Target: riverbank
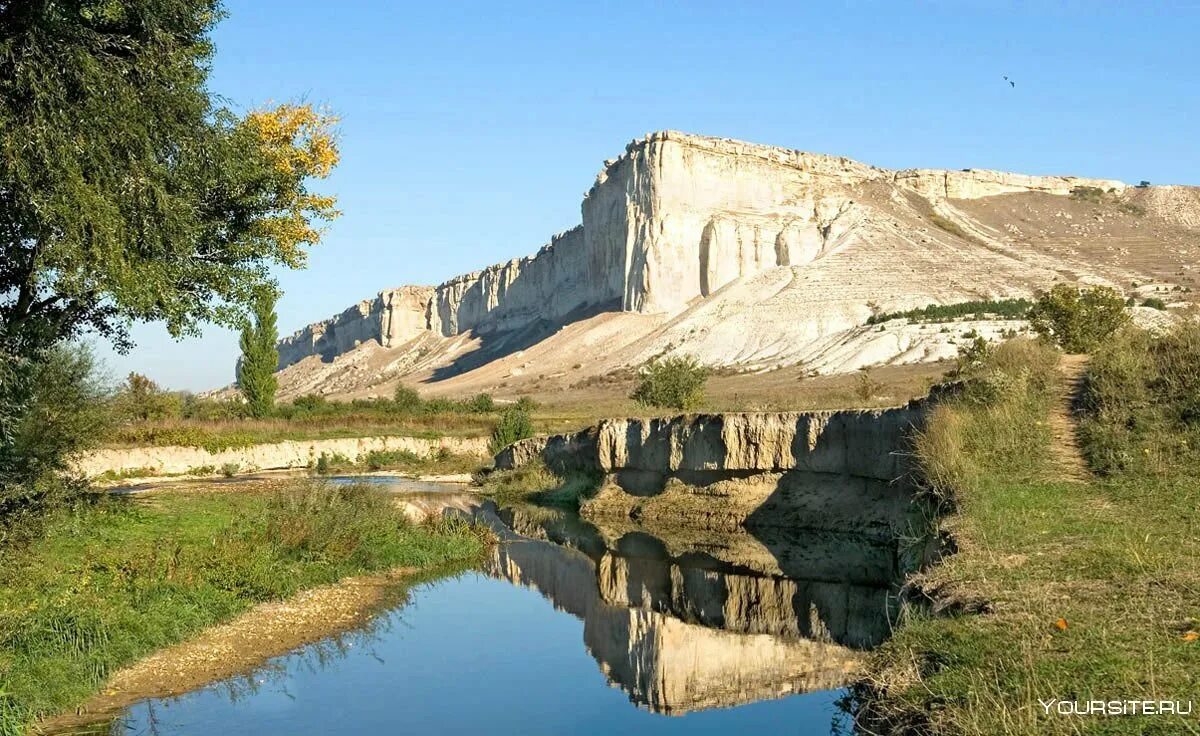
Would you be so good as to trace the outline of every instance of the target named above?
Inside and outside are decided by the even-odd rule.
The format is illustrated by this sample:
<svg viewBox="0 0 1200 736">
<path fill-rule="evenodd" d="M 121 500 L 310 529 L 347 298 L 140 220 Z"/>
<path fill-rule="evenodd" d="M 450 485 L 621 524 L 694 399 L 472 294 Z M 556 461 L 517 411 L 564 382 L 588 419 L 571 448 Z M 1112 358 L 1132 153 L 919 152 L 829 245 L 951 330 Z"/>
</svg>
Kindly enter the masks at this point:
<svg viewBox="0 0 1200 736">
<path fill-rule="evenodd" d="M 351 626 L 388 596 L 402 573 L 477 560 L 488 543 L 481 533 L 463 524 L 412 525 L 389 497 L 364 489 L 291 480 L 258 482 L 233 492 L 152 493 L 133 499 L 103 499 L 91 505 L 55 513 L 42 535 L 21 549 L 6 549 L 0 568 L 0 735 L 21 734 L 37 721 L 80 707 L 121 706 L 121 693 L 138 694 L 137 684 L 154 678 L 134 674 L 110 681 L 114 674 L 152 653 L 202 635 L 217 647 L 221 634 L 208 628 L 252 611 L 273 611 L 277 629 L 261 620 L 257 646 L 247 652 L 260 658 L 285 651 L 295 636 L 298 644 Z M 161 678 L 160 687 L 185 689 L 203 675 L 205 657 L 199 656 L 199 674 Z M 197 650 L 167 650 L 140 665 L 151 670 L 173 651 L 204 651 L 203 637 Z M 273 608 L 253 609 L 313 589 L 319 591 Z M 378 576 L 324 589 L 339 580 L 361 575 Z M 99 700 L 88 700 L 108 684 Z"/>
<path fill-rule="evenodd" d="M 1072 396 L 1045 348 L 1002 346 L 967 375 L 965 395 L 936 411 L 917 448 L 929 487 L 953 512 L 942 524 L 955 541 L 958 552 L 910 582 L 915 597 L 930 605 L 907 612 L 887 643 L 874 653 L 856 693 L 856 717 L 864 732 L 895 734 L 1200 734 L 1196 699 L 1200 689 L 1200 588 L 1194 567 L 1200 555 L 1200 487 L 1186 462 L 1149 471 L 1136 466 L 1101 478 L 1086 471 L 1079 450 L 1095 467 L 1095 436 L 1126 432 L 1127 427 L 1154 427 L 1145 437 L 1123 436 L 1122 457 L 1149 457 L 1183 441 L 1179 427 L 1168 430 L 1166 417 L 1176 406 L 1168 396 L 1154 396 L 1155 376 L 1134 371 L 1101 390 L 1107 367 L 1125 356 L 1102 356 L 1083 379 L 1088 395 Z M 1163 701 L 1192 710 L 1187 718 L 1168 714 L 1076 715 L 1076 706 L 1099 701 Z M 1104 412 L 1117 393 L 1142 397 L 1135 405 L 1161 414 L 1157 423 Z M 1064 408 L 1081 403 L 1094 415 L 1079 447 L 1071 448 L 1074 432 L 1063 433 L 1061 424 L 1079 419 Z M 1177 363 L 1195 377 L 1194 360 Z M 1128 354 L 1167 354 L 1161 349 L 1132 351 Z M 1100 433 L 1095 426 L 1106 423 L 1111 431 Z M 1180 387 L 1178 379 L 1160 384 Z"/>
<path fill-rule="evenodd" d="M 268 470 L 308 468 L 323 472 L 334 472 L 358 466 L 368 470 L 405 469 L 431 474 L 471 472 L 488 459 L 489 444 L 487 437 L 444 437 L 433 439 L 403 436 L 371 436 L 352 438 L 280 442 L 212 451 L 196 446 L 155 446 L 97 449 L 75 460 L 74 469 L 84 476 L 104 482 L 153 477 L 193 477 L 228 476 Z"/>
</svg>

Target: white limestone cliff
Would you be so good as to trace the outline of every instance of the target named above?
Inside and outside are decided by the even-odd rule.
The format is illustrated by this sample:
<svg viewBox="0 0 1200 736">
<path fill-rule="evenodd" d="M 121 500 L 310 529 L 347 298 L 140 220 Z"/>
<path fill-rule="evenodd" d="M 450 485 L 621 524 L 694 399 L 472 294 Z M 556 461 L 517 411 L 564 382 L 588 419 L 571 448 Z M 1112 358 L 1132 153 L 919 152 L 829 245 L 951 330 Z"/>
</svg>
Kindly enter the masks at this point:
<svg viewBox="0 0 1200 736">
<path fill-rule="evenodd" d="M 459 276 L 435 287 L 407 287 L 386 291 L 330 319 L 307 327 L 280 342 L 280 368 L 316 354 L 327 361 L 372 340 L 389 349 L 423 334 L 447 338 L 469 333 L 477 335 L 563 325 L 573 315 L 605 311 L 674 316 L 698 305 L 735 283 L 745 285 L 761 274 L 764 279 L 746 299 L 757 303 L 777 292 L 795 302 L 799 297 L 789 284 L 809 281 L 803 301 L 817 298 L 830 289 L 821 270 L 803 270 L 811 264 L 828 263 L 841 274 L 854 273 L 861 261 L 846 250 L 869 242 L 920 246 L 911 256 L 914 264 L 946 258 L 933 250 L 948 240 L 961 247 L 963 237 L 985 239 L 986 233 L 920 235 L 919 219 L 934 211 L 945 220 L 956 220 L 955 204 L 1011 193 L 1067 195 L 1076 187 L 1093 187 L 1119 195 L 1127 190 L 1123 182 L 1053 176 L 1030 176 L 983 170 L 885 170 L 838 157 L 669 131 L 655 133 L 630 143 L 621 156 L 607 162 L 581 204 L 581 225 L 555 236 L 535 254 Z M 872 278 L 845 280 L 844 299 L 826 301 L 825 309 L 790 303 L 766 315 L 760 333 L 748 336 L 747 326 L 737 321 L 723 330 L 719 314 L 670 343 L 714 341 L 733 346 L 736 356 L 772 355 L 781 328 L 770 319 L 786 321 L 788 344 L 818 340 L 863 323 L 869 302 L 887 285 L 894 302 L 905 298 L 895 283 L 897 262 L 863 264 Z M 926 304 L 939 294 L 1009 294 L 1018 269 L 1031 271 L 1030 283 L 1048 283 L 1059 276 L 1053 259 L 1015 259 L 993 247 L 981 254 L 946 251 L 977 272 L 977 283 L 960 286 L 927 268 L 936 280 L 914 287 L 911 300 Z"/>
</svg>

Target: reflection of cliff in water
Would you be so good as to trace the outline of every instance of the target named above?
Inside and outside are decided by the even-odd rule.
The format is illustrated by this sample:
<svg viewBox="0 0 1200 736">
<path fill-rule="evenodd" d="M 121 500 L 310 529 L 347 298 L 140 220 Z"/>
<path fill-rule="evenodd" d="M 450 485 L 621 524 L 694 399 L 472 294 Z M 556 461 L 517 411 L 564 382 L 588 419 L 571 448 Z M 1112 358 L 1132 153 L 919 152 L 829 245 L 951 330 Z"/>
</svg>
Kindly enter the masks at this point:
<svg viewBox="0 0 1200 736">
<path fill-rule="evenodd" d="M 766 540 L 739 534 L 596 527 L 572 515 L 507 509 L 499 513 L 507 527 L 519 532 L 497 547 L 485 568 L 489 574 L 538 591 L 560 608 L 584 620 L 584 643 L 610 681 L 627 692 L 631 700 L 656 712 L 679 713 L 843 686 L 857 669 L 861 649 L 880 643 L 888 633 L 896 564 L 895 549 L 844 535 L 806 533 Z"/>
</svg>

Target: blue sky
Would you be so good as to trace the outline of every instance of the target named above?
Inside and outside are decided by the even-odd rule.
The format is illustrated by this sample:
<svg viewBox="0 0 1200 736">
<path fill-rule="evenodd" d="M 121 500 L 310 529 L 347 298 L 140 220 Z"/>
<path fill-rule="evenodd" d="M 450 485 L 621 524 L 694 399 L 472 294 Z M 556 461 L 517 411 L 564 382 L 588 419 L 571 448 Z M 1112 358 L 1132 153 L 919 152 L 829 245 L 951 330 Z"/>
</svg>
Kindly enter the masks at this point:
<svg viewBox="0 0 1200 736">
<path fill-rule="evenodd" d="M 579 203 L 604 161 L 650 130 L 675 129 L 846 156 L 884 167 L 981 168 L 1200 184 L 1200 78 L 1200 5 L 1181 2 L 1143 10 L 1137 3 L 800 3 L 792 2 L 414 3 L 361 0 L 227 0 L 228 17 L 218 26 L 211 88 L 237 109 L 299 99 L 326 105 L 341 117 L 342 164 L 322 188 L 337 194 L 344 216 L 334 223 L 305 271 L 280 273 L 279 329 L 285 334 L 391 286 L 431 283 L 538 249 L 551 234 L 579 223 Z M 137 348 L 125 357 L 97 348 L 113 377 L 137 370 L 172 388 L 202 389 L 230 383 L 237 351 L 235 334 L 210 327 L 202 338 L 173 342 L 159 325 L 136 329 Z"/>
</svg>

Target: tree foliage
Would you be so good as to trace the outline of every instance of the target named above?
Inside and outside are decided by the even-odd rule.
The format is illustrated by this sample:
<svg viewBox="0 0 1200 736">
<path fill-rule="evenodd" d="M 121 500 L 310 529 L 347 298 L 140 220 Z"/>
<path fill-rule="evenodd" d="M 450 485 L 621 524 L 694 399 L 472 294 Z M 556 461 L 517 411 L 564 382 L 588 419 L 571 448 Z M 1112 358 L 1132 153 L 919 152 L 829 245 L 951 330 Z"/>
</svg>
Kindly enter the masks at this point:
<svg viewBox="0 0 1200 736">
<path fill-rule="evenodd" d="M 309 181 L 328 175 L 338 160 L 332 118 L 305 105 L 284 105 L 239 116 L 215 103 L 206 85 L 213 49 L 209 33 L 221 14 L 218 0 L 43 0 L 0 4 L 0 337 L 9 351 L 24 356 L 87 330 L 97 331 L 121 349 L 129 348 L 128 327 L 133 320 L 162 321 L 173 335 L 194 334 L 202 322 L 239 327 L 256 294 L 269 285 L 271 266 L 300 267 L 321 231 L 313 224 L 336 216 L 333 198 L 310 192 Z"/>
<path fill-rule="evenodd" d="M 653 361 L 642 368 L 639 373 L 639 382 L 630 397 L 644 406 L 688 411 L 697 407 L 703 400 L 708 371 L 691 356 L 682 356 Z"/>
<path fill-rule="evenodd" d="M 269 415 L 273 411 L 278 383 L 275 373 L 278 367 L 279 356 L 276 345 L 278 340 L 277 317 L 275 310 L 276 299 L 273 294 L 264 293 L 255 301 L 252 323 L 243 328 L 240 339 L 242 355 L 238 367 L 237 384 L 246 400 L 249 413 L 256 418 Z"/>
<path fill-rule="evenodd" d="M 1069 353 L 1083 353 L 1093 351 L 1106 338 L 1127 322 L 1129 318 L 1121 295 L 1113 289 L 1099 286 L 1088 289 L 1081 289 L 1070 285 L 1058 284 L 1048 292 L 1041 293 L 1029 313 L 1029 319 L 1035 332 L 1052 340 Z"/>
</svg>

